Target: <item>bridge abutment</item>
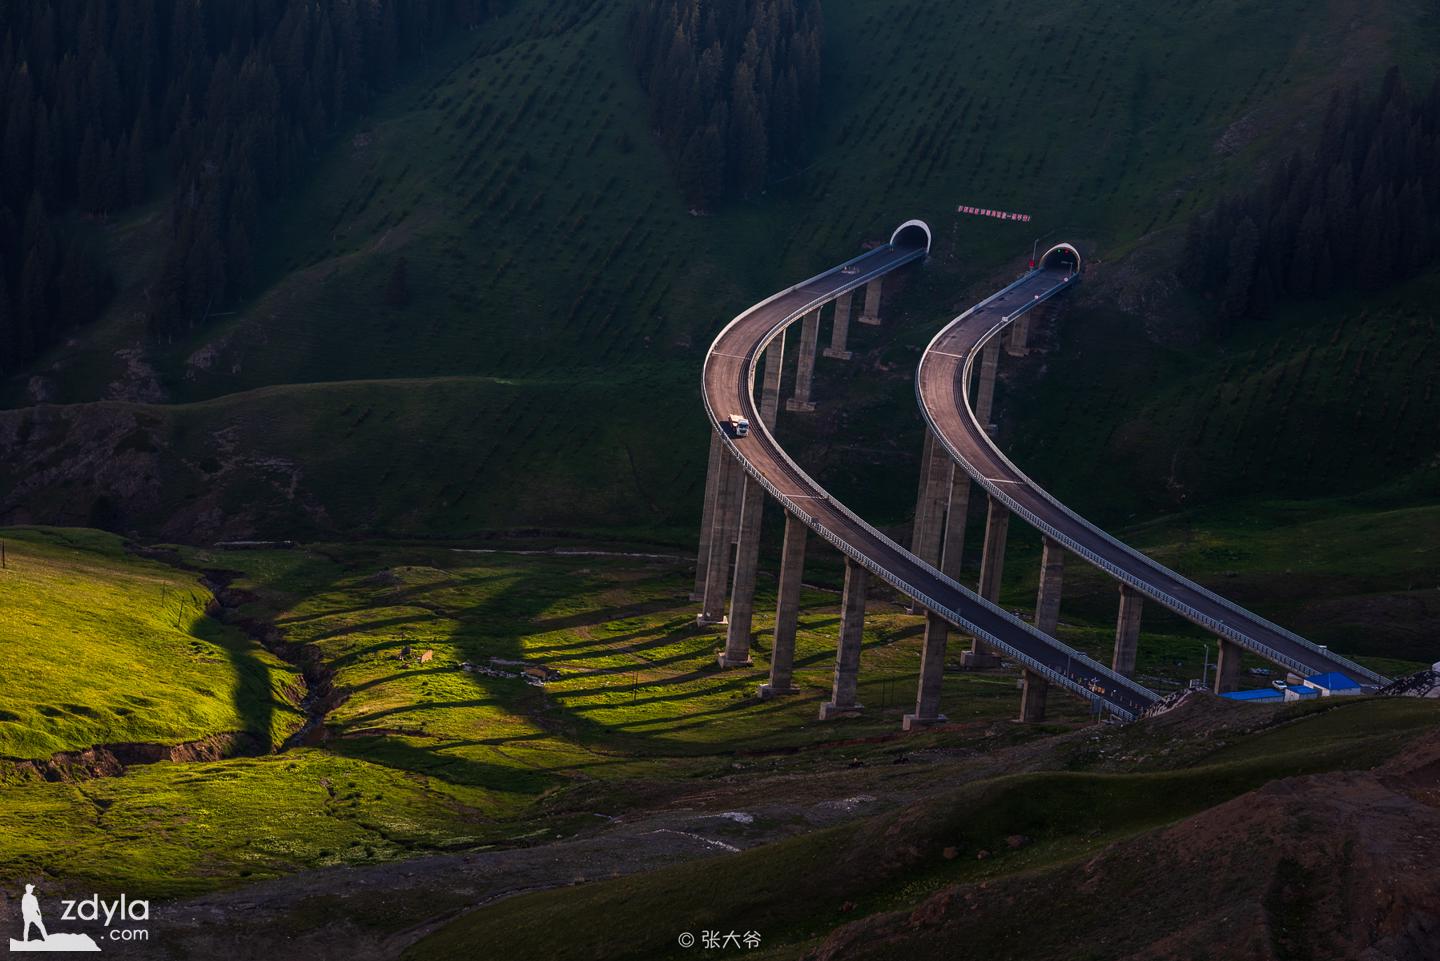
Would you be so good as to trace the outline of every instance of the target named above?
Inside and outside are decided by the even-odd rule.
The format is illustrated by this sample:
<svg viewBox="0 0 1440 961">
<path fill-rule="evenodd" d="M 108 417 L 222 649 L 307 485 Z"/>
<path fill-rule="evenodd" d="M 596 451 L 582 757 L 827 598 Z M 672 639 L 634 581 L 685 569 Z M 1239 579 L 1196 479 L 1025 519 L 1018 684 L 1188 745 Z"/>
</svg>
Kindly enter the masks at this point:
<svg viewBox="0 0 1440 961">
<path fill-rule="evenodd" d="M 1133 677 L 1137 655 L 1143 603 L 1143 595 L 1127 584 L 1121 583 L 1119 590 L 1120 598 L 1112 666 L 1112 670 L 1126 677 Z"/>
<path fill-rule="evenodd" d="M 860 711 L 864 707 L 857 700 L 858 674 L 863 632 L 868 572 L 852 558 L 846 557 L 840 631 L 837 650 L 831 700 L 821 705 L 819 720 L 827 720 L 846 714 Z"/>
<path fill-rule="evenodd" d="M 908 731 L 921 727 L 944 723 L 948 720 L 940 711 L 941 699 L 949 624 L 937 615 L 927 611 L 915 710 L 913 714 L 905 715 L 902 720 L 902 729 Z"/>
<path fill-rule="evenodd" d="M 799 595 L 803 571 L 808 529 L 800 519 L 787 511 L 777 594 L 777 608 L 768 682 L 760 686 L 758 695 L 763 700 L 782 695 L 798 693 L 798 689 L 793 683 L 793 664 L 798 618 Z"/>
<path fill-rule="evenodd" d="M 803 316 L 794 394 L 786 403 L 786 411 L 799 412 L 810 412 L 816 408 L 810 398 L 812 386 L 818 331 L 820 310 L 817 308 Z"/>
</svg>

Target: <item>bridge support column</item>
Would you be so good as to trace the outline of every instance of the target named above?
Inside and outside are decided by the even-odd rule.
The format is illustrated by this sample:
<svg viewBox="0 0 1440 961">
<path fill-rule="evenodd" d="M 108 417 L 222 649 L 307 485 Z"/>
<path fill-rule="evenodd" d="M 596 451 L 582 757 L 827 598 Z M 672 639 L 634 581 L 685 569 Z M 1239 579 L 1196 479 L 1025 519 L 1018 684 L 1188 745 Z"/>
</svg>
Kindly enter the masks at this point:
<svg viewBox="0 0 1440 961">
<path fill-rule="evenodd" d="M 982 351 L 978 391 L 974 411 L 977 420 L 988 433 L 993 432 L 994 425 L 992 421 L 994 393 L 999 356 L 999 343 L 993 339 Z"/>
<path fill-rule="evenodd" d="M 1112 670 L 1126 677 L 1133 676 L 1136 660 L 1143 601 L 1143 595 L 1126 584 L 1121 584 Z"/>
<path fill-rule="evenodd" d="M 1009 331 L 1006 344 L 1006 352 L 1012 356 L 1025 356 L 1027 351 L 1029 312 L 1022 314 L 1012 322 Z"/>
<path fill-rule="evenodd" d="M 1240 673 L 1242 648 L 1237 644 L 1225 638 L 1219 639 L 1214 685 L 1214 692 L 1218 694 L 1236 690 Z"/>
<path fill-rule="evenodd" d="M 1063 586 L 1065 551 L 1060 543 L 1047 536 L 1043 541 L 1040 578 L 1036 604 L 1035 625 L 1042 632 L 1053 636 L 1057 626 Z"/>
<path fill-rule="evenodd" d="M 803 319 L 794 396 L 785 402 L 787 411 L 798 412 L 809 412 L 814 410 L 815 406 L 810 399 L 813 376 L 819 321 L 819 309 L 806 313 Z"/>
<path fill-rule="evenodd" d="M 1058 617 L 1062 592 L 1065 551 L 1058 542 L 1047 536 L 1043 542 L 1041 566 L 1035 613 L 1035 627 L 1046 634 L 1053 636 L 1058 625 Z M 1020 721 L 1028 723 L 1043 721 L 1045 717 L 1045 707 L 1049 683 L 1038 674 L 1026 670 L 1022 672 Z"/>
<path fill-rule="evenodd" d="M 768 683 L 761 685 L 758 694 L 763 701 L 781 695 L 798 693 L 799 689 L 794 686 L 792 677 L 798 615 L 799 596 L 808 531 L 804 523 L 787 511 L 777 596 L 777 609 Z"/>
<path fill-rule="evenodd" d="M 864 308 L 858 322 L 869 325 L 876 326 L 881 325 L 881 319 L 879 314 L 881 298 L 883 277 L 878 277 L 866 284 Z"/>
<path fill-rule="evenodd" d="M 918 685 L 915 713 L 903 716 L 902 729 L 908 731 L 924 726 L 945 723 L 948 719 L 940 713 L 940 706 L 946 650 L 949 628 L 948 623 L 932 612 L 927 612 L 920 673 Z"/>
<path fill-rule="evenodd" d="M 988 511 L 980 577 L 977 591 L 981 597 L 993 603 L 998 603 L 1002 576 L 1010 515 L 1008 508 L 995 497 L 991 495 L 988 500 Z"/>
<path fill-rule="evenodd" d="M 741 486 L 743 471 L 735 457 L 724 447 L 722 442 L 718 479 L 716 483 L 704 589 L 702 611 L 697 617 L 697 624 L 702 627 L 726 624 L 725 610 L 726 592 L 729 582 L 732 548 L 737 530 L 736 494 Z"/>
<path fill-rule="evenodd" d="M 951 484 L 951 472 L 954 465 L 948 453 L 937 440 L 933 432 L 927 428 L 925 438 L 911 543 L 911 552 L 932 566 L 939 565 L 942 530 L 944 524 L 945 504 Z"/>
<path fill-rule="evenodd" d="M 853 291 L 848 291 L 836 299 L 833 319 L 830 346 L 823 350 L 824 357 L 840 360 L 850 360 L 853 354 L 847 349 L 848 328 L 852 304 Z"/>
<path fill-rule="evenodd" d="M 781 381 L 783 370 L 785 347 L 785 332 L 782 330 L 766 349 L 764 374 L 761 398 L 759 407 L 762 420 L 769 429 L 774 429 L 778 410 Z"/>
<path fill-rule="evenodd" d="M 756 572 L 758 561 L 760 526 L 766 492 L 759 482 L 745 473 L 744 480 L 738 546 L 736 552 L 734 577 L 725 649 L 718 655 L 718 663 L 724 668 L 751 666 L 750 647 Z"/>
<path fill-rule="evenodd" d="M 846 562 L 840 631 L 831 700 L 822 705 L 819 712 L 819 720 L 828 720 L 847 713 L 859 712 L 863 706 L 856 701 L 859 663 L 862 641 L 867 582 L 868 576 L 866 570 L 848 556 Z"/>
<path fill-rule="evenodd" d="M 711 530 L 713 525 L 716 493 L 723 467 L 722 457 L 728 456 L 718 432 L 711 430 L 710 435 L 710 446 L 696 566 L 695 580 L 690 599 L 694 601 L 703 601 L 706 581 L 708 573 Z"/>
<path fill-rule="evenodd" d="M 981 570 L 977 593 L 983 598 L 998 604 L 1010 514 L 1009 510 L 995 497 L 989 496 L 987 520 Z M 996 655 L 983 651 L 979 639 L 974 637 L 970 651 L 963 656 L 962 664 L 968 668 L 998 667 L 999 659 Z"/>
<path fill-rule="evenodd" d="M 944 574 L 958 581 L 963 565 L 963 556 L 971 482 L 969 475 L 958 465 L 953 465 L 946 518 L 940 567 Z"/>
<path fill-rule="evenodd" d="M 1019 720 L 1024 723 L 1042 722 L 1045 718 L 1045 710 L 1049 684 L 1045 679 L 1028 670 L 1022 672 L 1021 687 L 1021 703 Z"/>
</svg>

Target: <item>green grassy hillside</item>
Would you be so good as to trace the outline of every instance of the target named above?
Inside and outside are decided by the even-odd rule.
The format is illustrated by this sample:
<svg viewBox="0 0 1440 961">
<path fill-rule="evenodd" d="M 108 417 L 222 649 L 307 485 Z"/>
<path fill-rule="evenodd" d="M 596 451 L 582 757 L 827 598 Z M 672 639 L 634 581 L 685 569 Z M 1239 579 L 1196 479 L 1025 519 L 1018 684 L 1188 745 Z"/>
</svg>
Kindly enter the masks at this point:
<svg viewBox="0 0 1440 961">
<path fill-rule="evenodd" d="M 239 631 L 221 624 L 205 613 L 213 598 L 194 575 L 130 555 L 114 535 L 85 530 L 11 529 L 1 531 L 7 565 L 0 572 L 0 643 L 4 659 L 4 693 L 0 700 L 0 758 L 41 760 L 55 753 L 117 743 L 174 744 L 232 732 L 249 732 L 269 746 L 299 726 L 300 716 L 285 695 L 299 682 L 298 674 Z"/>
<path fill-rule="evenodd" d="M 768 675 L 774 581 L 760 580 L 753 669 L 721 672 L 713 660 L 721 635 L 695 629 L 688 558 L 600 553 L 555 554 L 544 540 L 497 543 L 469 551 L 431 544 L 324 545 L 289 551 L 180 550 L 192 567 L 229 571 L 230 617 L 277 629 L 287 643 L 312 650 L 335 691 L 320 742 L 261 757 L 131 766 L 122 776 L 49 782 L 0 762 L 0 834 L 20 839 L 0 852 L 0 881 L 35 872 L 72 883 L 177 895 L 323 866 L 374 864 L 405 856 L 584 831 L 602 814 L 656 804 L 743 767 L 792 779 L 829 771 L 851 772 L 857 753 L 888 766 L 895 750 L 922 751 L 962 741 L 979 751 L 1034 741 L 1087 722 L 1085 702 L 1055 694 L 1046 725 L 1011 725 L 1019 700 L 1013 671 L 947 673 L 942 701 L 952 729 L 902 736 L 900 718 L 913 707 L 924 623 L 876 591 L 869 604 L 859 692 L 864 716 L 822 725 L 813 719 L 829 692 L 838 625 L 838 556 L 817 548 L 806 573 L 795 667 L 800 696 L 762 703 L 753 694 Z M 1 754 L 26 758 L 125 739 L 172 742 L 247 726 L 264 711 L 277 737 L 296 728 L 300 716 L 256 684 L 294 683 L 294 670 L 210 618 L 169 620 L 205 601 L 194 575 L 126 554 L 113 536 L 83 531 L 6 530 L 7 562 L 0 584 L 9 630 Z M 1243 539 L 1237 520 L 1210 520 L 1207 539 L 1189 539 L 1171 528 L 1137 531 L 1148 545 L 1201 568 L 1226 550 L 1233 566 L 1265 575 L 1279 546 L 1264 528 Z M 1201 638 L 1186 625 L 1147 609 L 1138 671 L 1144 683 L 1167 690 L 1201 674 Z M 1077 570 L 1067 585 L 1061 636 L 1104 659 L 1113 640 L 1114 585 Z M 1324 577 L 1349 549 L 1384 555 L 1390 536 L 1354 531 L 1327 557 L 1306 557 L 1306 577 Z M 1028 606 L 1035 593 L 1024 546 L 1015 551 L 1007 604 Z M 1411 563 L 1397 552 L 1368 584 L 1379 592 L 1410 576 Z M 461 667 L 466 664 L 516 676 L 523 666 L 555 672 L 544 687 Z M 1345 636 L 1346 652 L 1380 654 L 1385 648 Z M 1332 605 L 1359 588 L 1339 578 L 1330 581 Z M 1417 664 L 1367 656 L 1370 665 L 1397 673 Z M 1392 521 L 1418 529 L 1435 519 L 1416 512 Z M 1321 529 L 1297 523 L 1295 545 Z"/>
<path fill-rule="evenodd" d="M 783 283 L 848 255 L 907 216 L 926 216 L 938 230 L 937 257 L 905 290 L 892 290 L 892 314 L 933 326 L 1040 234 L 1086 240 L 1109 259 L 1202 208 L 1223 184 L 1242 181 L 1276 144 L 1302 134 L 1334 84 L 1369 80 L 1395 60 L 1425 72 L 1421 7 L 1413 3 L 1303 5 L 1055 4 L 829 1 L 826 99 L 810 166 L 773 184 L 765 196 L 704 218 L 688 216 L 649 132 L 623 44 L 623 6 L 518 0 L 508 14 L 435 54 L 414 78 L 325 152 L 307 183 L 269 218 L 260 272 L 269 282 L 257 299 L 181 341 L 113 354 L 137 341 L 146 275 L 143 249 L 156 224 L 143 216 L 113 229 L 126 286 L 112 316 L 10 386 L 12 404 L 39 396 L 71 406 L 0 415 L 0 442 L 51 470 L 48 485 L 26 485 L 24 469 L 5 479 L 10 516 L 90 521 L 100 491 L 84 454 L 116 447 L 140 425 L 144 444 L 119 470 L 164 478 L 98 513 L 112 526 L 196 539 L 227 532 L 328 530 L 451 533 L 517 525 L 679 531 L 696 519 L 705 445 L 694 380 L 703 344 L 730 316 Z M 958 217 L 949 211 L 963 201 L 1032 212 L 1033 227 Z M 379 294 L 399 256 L 408 259 L 412 304 L 389 309 Z M 913 404 L 900 386 L 879 399 L 880 423 L 911 423 Z M 890 332 L 858 332 L 860 349 L 893 353 Z M 883 519 L 904 517 L 909 498 L 874 497 Z M 95 406 L 100 396 L 164 402 L 141 408 Z M 1266 378 L 1268 353 L 1234 376 Z M 119 419 L 132 426 L 120 434 L 93 430 Z M 244 437 L 243 456 L 226 456 L 232 437 Z M 869 437 L 836 450 L 862 454 Z M 1374 480 L 1361 469 L 1342 483 Z"/>
<path fill-rule="evenodd" d="M 873 708 L 865 717 L 838 725 L 814 723 L 817 706 L 828 695 L 838 626 L 837 597 L 824 590 L 806 591 L 795 663 L 799 697 L 761 703 L 753 695 L 769 669 L 763 640 L 752 671 L 719 671 L 713 655 L 719 635 L 696 629 L 684 559 L 547 554 L 543 543 L 506 550 L 457 551 L 434 545 L 339 545 L 292 551 L 183 551 L 186 563 L 231 572 L 232 617 L 276 628 L 290 644 L 310 647 L 331 676 L 337 702 L 325 718 L 323 743 L 262 756 L 215 761 L 133 765 L 119 777 L 47 779 L 0 762 L 0 835 L 16 840 L 0 849 L 0 882 L 38 875 L 106 890 L 143 890 L 158 897 L 218 888 L 315 867 L 374 864 L 406 856 L 573 833 L 595 826 L 595 811 L 616 811 L 671 796 L 691 781 L 728 772 L 739 754 L 788 757 L 799 771 L 845 767 L 849 739 L 894 739 L 912 702 L 921 642 L 920 619 L 876 598 L 867 624 L 861 697 Z M 177 740 L 245 726 L 239 711 L 271 710 L 287 734 L 300 720 L 289 708 L 243 700 L 255 682 L 236 667 L 262 666 L 272 679 L 294 679 L 291 671 L 230 629 L 209 622 L 173 632 L 166 621 L 202 594 L 189 573 L 126 555 L 114 536 L 92 532 L 5 530 L 9 566 L 0 576 L 0 608 L 22 633 L 6 646 L 7 696 L 0 703 L 1 754 L 24 757 L 115 740 Z M 1050 727 L 1029 729 L 1003 723 L 1016 712 L 1012 675 L 949 676 L 945 692 L 952 719 L 1009 744 L 1086 721 L 1084 702 L 1056 698 Z M 559 673 L 543 689 L 524 682 L 518 662 Z M 773 599 L 764 597 L 756 629 L 768 632 Z M 465 671 L 463 661 L 512 676 Z"/>
</svg>

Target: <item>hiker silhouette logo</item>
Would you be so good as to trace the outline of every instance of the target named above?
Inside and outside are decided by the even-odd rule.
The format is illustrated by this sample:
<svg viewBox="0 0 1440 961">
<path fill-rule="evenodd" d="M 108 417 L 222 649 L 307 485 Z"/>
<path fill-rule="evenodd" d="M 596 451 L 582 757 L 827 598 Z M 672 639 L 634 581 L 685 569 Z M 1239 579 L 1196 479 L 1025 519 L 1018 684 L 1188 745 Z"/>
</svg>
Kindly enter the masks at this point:
<svg viewBox="0 0 1440 961">
<path fill-rule="evenodd" d="M 21 899 L 21 909 L 23 928 L 21 939 L 10 938 L 9 943 L 11 952 L 97 952 L 101 950 L 89 934 L 82 933 L 49 933 L 45 925 L 38 897 L 34 894 L 34 884 L 26 884 L 24 894 Z"/>
</svg>

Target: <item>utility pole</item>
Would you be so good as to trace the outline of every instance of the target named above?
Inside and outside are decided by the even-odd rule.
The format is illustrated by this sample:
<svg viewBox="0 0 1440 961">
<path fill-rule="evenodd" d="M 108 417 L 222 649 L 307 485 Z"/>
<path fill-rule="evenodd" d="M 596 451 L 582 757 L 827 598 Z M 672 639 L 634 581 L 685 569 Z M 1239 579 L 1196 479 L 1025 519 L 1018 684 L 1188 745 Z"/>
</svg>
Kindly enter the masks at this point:
<svg viewBox="0 0 1440 961">
<path fill-rule="evenodd" d="M 1208 688 L 1208 643 L 1201 642 L 1204 650 L 1204 660 L 1202 668 L 1202 687 Z"/>
</svg>

